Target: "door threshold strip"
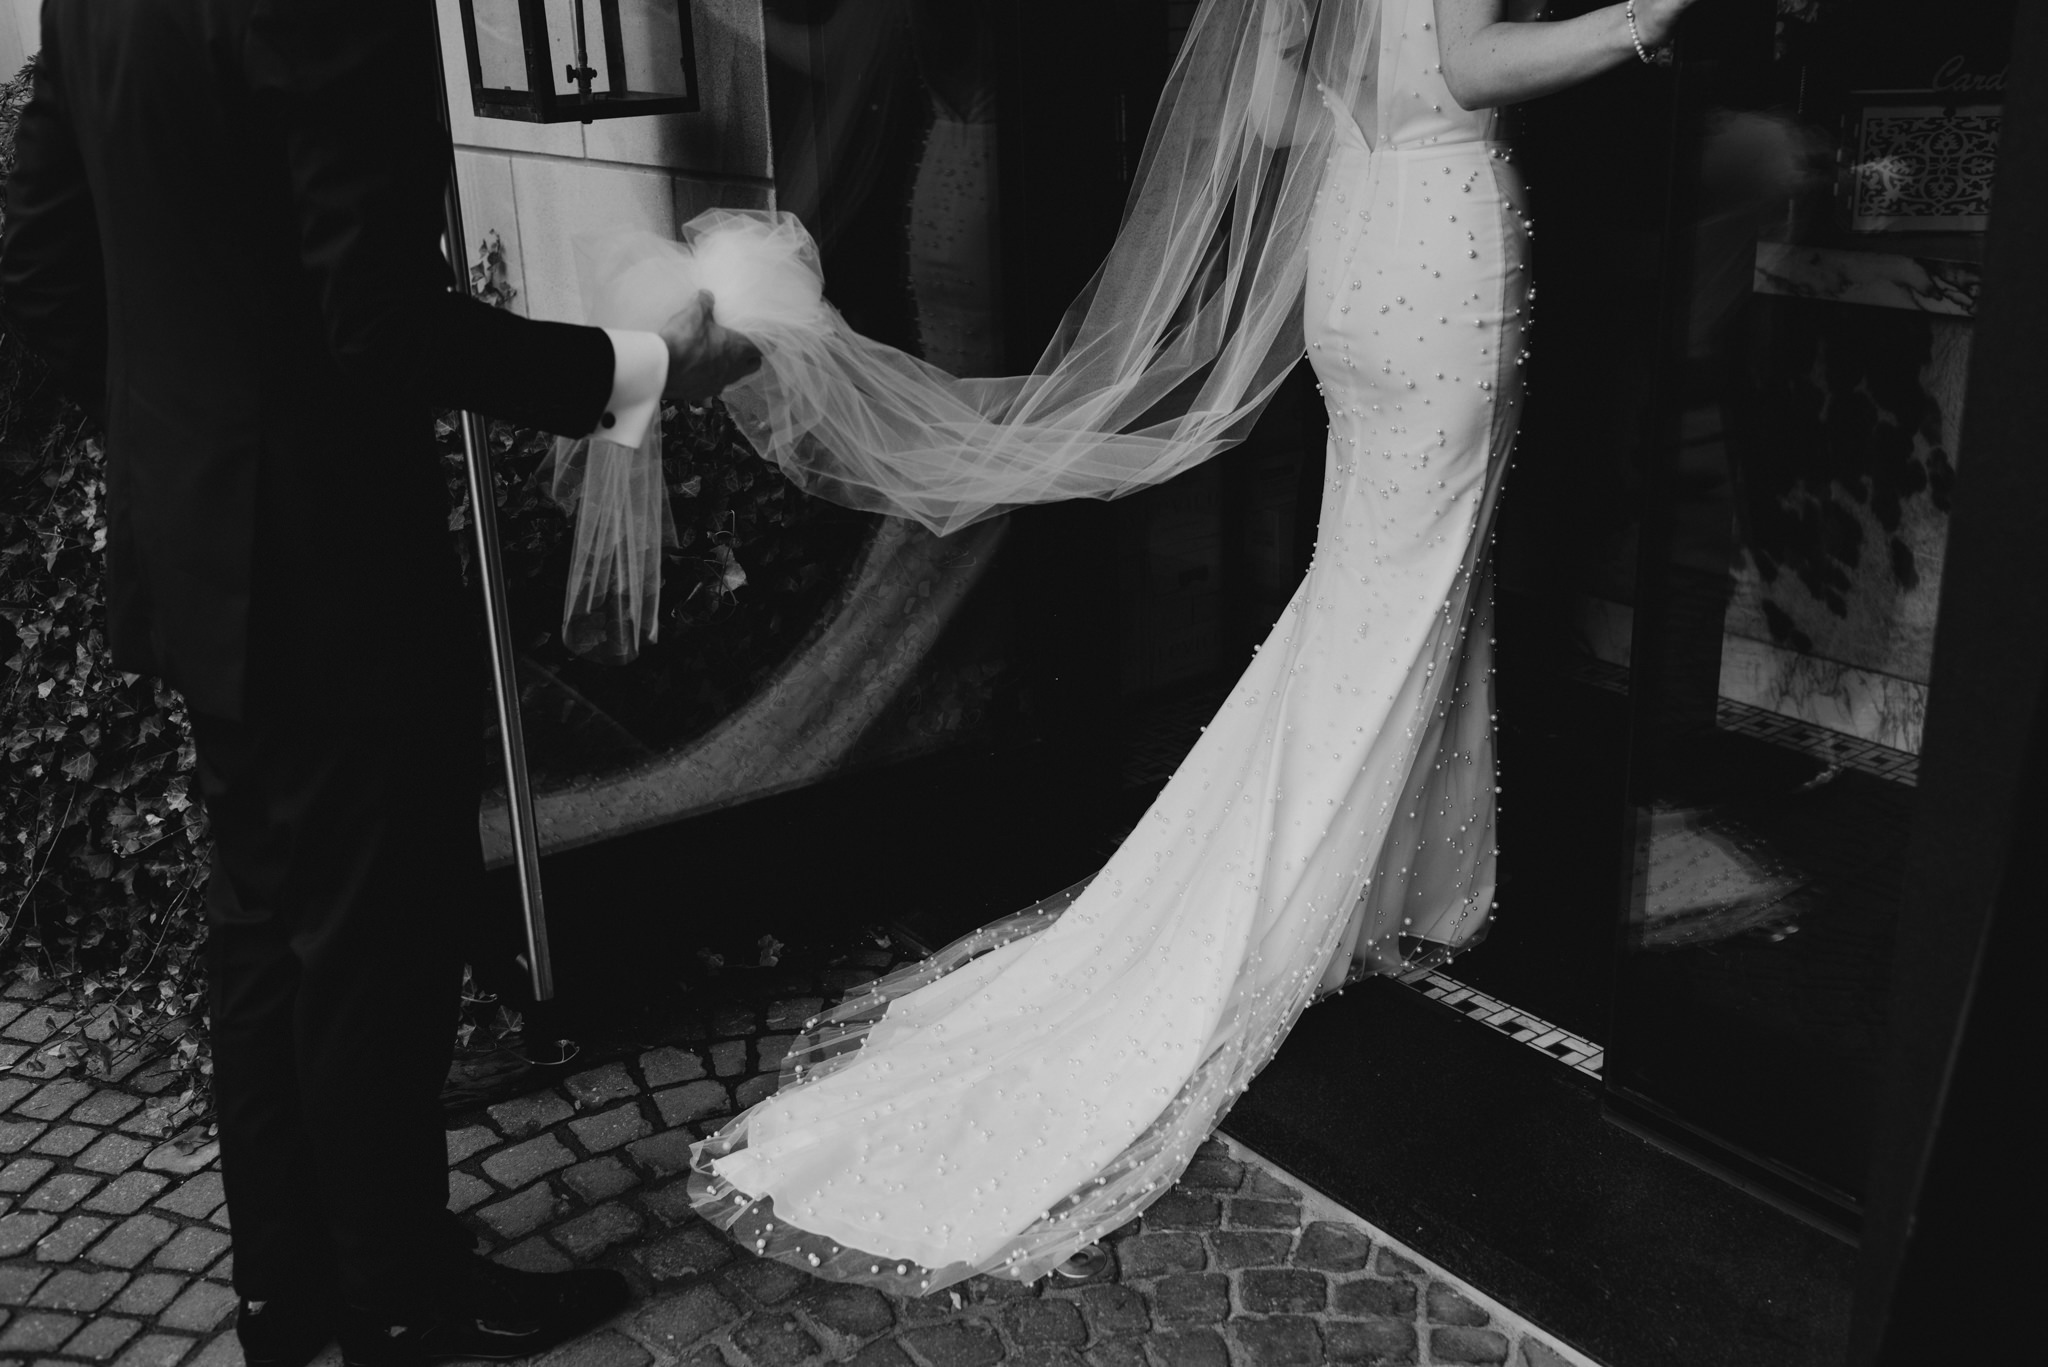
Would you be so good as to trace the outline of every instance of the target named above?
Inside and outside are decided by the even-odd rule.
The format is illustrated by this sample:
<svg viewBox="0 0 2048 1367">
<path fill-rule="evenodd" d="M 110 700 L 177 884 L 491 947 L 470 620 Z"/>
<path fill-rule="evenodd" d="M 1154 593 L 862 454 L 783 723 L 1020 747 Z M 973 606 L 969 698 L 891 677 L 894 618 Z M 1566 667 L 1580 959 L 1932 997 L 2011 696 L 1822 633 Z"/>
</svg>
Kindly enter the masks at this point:
<svg viewBox="0 0 2048 1367">
<path fill-rule="evenodd" d="M 1476 1021 L 1592 1078 L 1601 1078 L 1605 1049 L 1545 1020 L 1507 1004 L 1439 972 L 1431 971 L 1415 977 L 1400 979 L 1406 985 Z"/>
</svg>

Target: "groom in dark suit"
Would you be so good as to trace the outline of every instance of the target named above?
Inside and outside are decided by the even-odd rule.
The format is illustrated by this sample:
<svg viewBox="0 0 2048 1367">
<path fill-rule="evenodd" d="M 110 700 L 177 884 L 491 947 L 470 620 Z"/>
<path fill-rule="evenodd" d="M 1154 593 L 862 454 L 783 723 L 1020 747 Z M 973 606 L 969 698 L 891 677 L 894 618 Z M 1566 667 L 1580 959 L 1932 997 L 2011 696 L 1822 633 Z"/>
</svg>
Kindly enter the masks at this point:
<svg viewBox="0 0 2048 1367">
<path fill-rule="evenodd" d="M 466 407 L 565 434 L 637 441 L 662 398 L 711 395 L 759 361 L 749 344 L 714 324 L 704 296 L 655 335 L 527 321 L 453 294 L 438 244 L 451 151 L 436 111 L 435 6 L 427 0 L 46 0 L 33 95 L 21 118 L 0 256 L 6 318 L 105 427 L 108 457 L 108 634 L 118 666 L 167 678 L 188 700 L 216 853 L 208 894 L 216 1087 L 245 1351 L 253 1367 L 298 1367 L 337 1330 L 350 1364 L 527 1356 L 619 1309 L 627 1289 L 615 1273 L 515 1273 L 475 1258 L 448 1215 L 439 1091 L 450 1063 L 464 929 L 480 904 L 478 677 L 429 426 L 433 406 Z"/>
</svg>

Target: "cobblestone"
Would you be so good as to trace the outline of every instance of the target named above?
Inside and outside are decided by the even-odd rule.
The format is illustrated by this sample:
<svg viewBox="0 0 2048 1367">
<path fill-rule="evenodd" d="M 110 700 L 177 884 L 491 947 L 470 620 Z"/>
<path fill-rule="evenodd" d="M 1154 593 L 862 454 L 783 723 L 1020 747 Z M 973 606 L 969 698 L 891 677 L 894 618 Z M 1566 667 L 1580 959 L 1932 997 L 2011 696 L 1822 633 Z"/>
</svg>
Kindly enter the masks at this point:
<svg viewBox="0 0 2048 1367">
<path fill-rule="evenodd" d="M 160 1174 L 143 1171 L 130 1171 L 117 1178 L 84 1203 L 87 1210 L 106 1214 L 125 1215 L 138 1211 L 167 1186 L 169 1179 Z"/>
<path fill-rule="evenodd" d="M 544 1093 L 520 1098 L 491 1106 L 488 1110 L 499 1131 L 508 1138 L 520 1138 L 537 1133 L 570 1117 L 574 1112 L 567 1102 L 552 1093 Z"/>
<path fill-rule="evenodd" d="M 176 1271 L 197 1272 L 206 1268 L 228 1249 L 231 1237 L 223 1232 L 207 1226 L 194 1225 L 182 1229 L 157 1252 L 154 1262 L 157 1266 Z"/>
<path fill-rule="evenodd" d="M 48 1121 L 55 1120 L 91 1094 L 92 1086 L 86 1082 L 68 1079 L 47 1083 L 30 1098 L 14 1106 L 14 1114 L 27 1119 Z"/>
<path fill-rule="evenodd" d="M 164 1273 L 144 1273 L 131 1280 L 110 1307 L 114 1311 L 126 1314 L 155 1315 L 172 1302 L 188 1283 L 185 1278 Z"/>
<path fill-rule="evenodd" d="M 152 1147 L 147 1141 L 132 1136 L 117 1134 L 105 1134 L 77 1157 L 76 1165 L 89 1171 L 115 1175 L 125 1172 L 143 1159 Z"/>
<path fill-rule="evenodd" d="M 25 1209 L 60 1213 L 69 1210 L 100 1185 L 101 1179 L 90 1174 L 76 1173 L 61 1173 L 50 1178 L 27 1197 L 22 1203 Z"/>
<path fill-rule="evenodd" d="M 543 1367 L 644 1367 L 652 1361 L 652 1355 L 641 1345 L 622 1334 L 612 1331 L 603 1331 L 572 1343 L 539 1360 Z"/>
<path fill-rule="evenodd" d="M 1328 1304 L 1328 1288 L 1326 1278 L 1318 1272 L 1268 1267 L 1246 1270 L 1239 1284 L 1243 1309 L 1256 1314 L 1313 1314 L 1322 1312 Z"/>
<path fill-rule="evenodd" d="M 517 1189 L 549 1173 L 572 1164 L 576 1158 L 551 1132 L 501 1151 L 484 1160 L 483 1170 L 502 1187 Z"/>
<path fill-rule="evenodd" d="M 791 1317 L 762 1311 L 751 1317 L 733 1331 L 733 1341 L 748 1361 L 760 1367 L 792 1367 L 820 1351 L 817 1342 Z"/>
<path fill-rule="evenodd" d="M 1329 1361 L 1341 1364 L 1409 1364 L 1417 1361 L 1417 1330 L 1413 1323 L 1401 1320 L 1374 1319 L 1357 1321 L 1334 1321 L 1325 1326 L 1326 1350 Z"/>
<path fill-rule="evenodd" d="M 803 1305 L 810 1317 L 825 1328 L 846 1338 L 863 1340 L 890 1329 L 896 1320 L 886 1297 L 874 1289 L 856 1285 L 826 1283 L 808 1294 Z"/>
<path fill-rule="evenodd" d="M 1299 1226 L 1301 1218 L 1300 1207 L 1292 1203 L 1266 1200 L 1256 1200 L 1240 1197 L 1231 1199 L 1228 1204 L 1228 1215 L 1230 1227 L 1237 1229 L 1293 1230 Z"/>
<path fill-rule="evenodd" d="M 1429 1338 L 1432 1359 L 1444 1363 L 1471 1363 L 1492 1364 L 1506 1362 L 1510 1345 L 1506 1336 L 1492 1329 L 1462 1326 L 1432 1328 Z"/>
<path fill-rule="evenodd" d="M 1427 1317 L 1434 1323 L 1451 1326 L 1482 1327 L 1489 1323 L 1487 1312 L 1467 1299 L 1452 1288 L 1440 1282 L 1433 1282 L 1427 1289 Z"/>
<path fill-rule="evenodd" d="M 96 1093 L 72 1110 L 69 1118 L 74 1122 L 100 1127 L 109 1127 L 117 1124 L 144 1105 L 140 1099 L 113 1090 L 105 1090 Z"/>
<path fill-rule="evenodd" d="M 1228 1270 L 1284 1264 L 1295 1241 L 1291 1234 L 1278 1231 L 1218 1231 L 1208 1238 L 1219 1267 Z"/>
<path fill-rule="evenodd" d="M 1215 1229 L 1220 1222 L 1220 1201 L 1214 1197 L 1174 1189 L 1160 1197 L 1142 1216 L 1144 1231 L 1193 1230 Z"/>
<path fill-rule="evenodd" d="M 15 1153 L 26 1147 L 47 1129 L 47 1124 L 39 1121 L 11 1121 L 0 1121 L 0 1154 Z"/>
<path fill-rule="evenodd" d="M 120 1291 L 127 1278 L 120 1272 L 90 1272 L 67 1267 L 57 1272 L 41 1285 L 28 1304 L 39 1308 L 86 1313 L 96 1311 Z"/>
<path fill-rule="evenodd" d="M 674 1281 L 714 1270 L 731 1261 L 736 1254 L 731 1242 L 707 1226 L 694 1223 L 639 1251 L 639 1261 L 649 1275 L 659 1281 Z"/>
<path fill-rule="evenodd" d="M 105 1361 L 115 1355 L 142 1327 L 139 1321 L 111 1316 L 97 1317 L 65 1344 L 64 1351 L 69 1355 L 83 1357 L 92 1361 Z"/>
<path fill-rule="evenodd" d="M 619 1204 L 601 1206 L 558 1227 L 552 1234 L 554 1242 L 574 1257 L 585 1260 L 597 1257 L 610 1247 L 634 1236 L 640 1231 L 641 1221 L 631 1210 Z"/>
<path fill-rule="evenodd" d="M 50 1275 L 47 1269 L 34 1266 L 0 1266 L 0 1306 L 18 1306 L 26 1303 L 38 1285 Z"/>
<path fill-rule="evenodd" d="M 1316 1321 L 1304 1315 L 1277 1315 L 1266 1318 L 1246 1318 L 1232 1322 L 1231 1335 L 1242 1348 L 1250 1367 L 1316 1367 L 1324 1361 L 1323 1342 Z"/>
<path fill-rule="evenodd" d="M 665 1047 L 643 1053 L 639 1059 L 639 1065 L 648 1087 L 661 1088 L 706 1077 L 706 1071 L 702 1059 L 694 1053 L 673 1047 Z"/>
<path fill-rule="evenodd" d="M 760 1074 L 741 1081 L 734 1089 L 734 1102 L 738 1110 L 745 1111 L 774 1095 L 779 1086 L 779 1078 L 769 1074 Z"/>
<path fill-rule="evenodd" d="M 126 1268 L 135 1267 L 173 1236 L 177 1227 L 156 1215 L 140 1214 L 129 1218 L 88 1251 L 89 1259 L 111 1266 Z"/>
<path fill-rule="evenodd" d="M 685 1131 L 671 1130 L 628 1145 L 628 1152 L 634 1160 L 658 1173 L 682 1173 L 688 1171 L 693 1137 Z"/>
<path fill-rule="evenodd" d="M 34 1243 L 56 1224 L 56 1217 L 45 1213 L 17 1212 L 0 1217 L 0 1257 L 10 1257 L 18 1254 Z"/>
<path fill-rule="evenodd" d="M 587 1151 L 601 1153 L 617 1148 L 634 1140 L 649 1136 L 654 1131 L 635 1104 L 628 1104 L 596 1115 L 572 1120 L 568 1127 Z"/>
<path fill-rule="evenodd" d="M 489 1183 L 471 1174 L 458 1171 L 450 1174 L 450 1191 L 448 1208 L 458 1214 L 467 1211 L 493 1195 L 496 1189 Z"/>
<path fill-rule="evenodd" d="M 1109 1337 L 1146 1332 L 1151 1326 L 1151 1318 L 1143 1297 L 1135 1288 L 1114 1284 L 1087 1286 L 1079 1295 L 1086 1317 L 1098 1337 Z"/>
<path fill-rule="evenodd" d="M 1334 1292 L 1333 1307 L 1336 1313 L 1347 1316 L 1387 1316 L 1413 1318 L 1417 1307 L 1417 1289 L 1412 1282 L 1374 1278 L 1362 1278 L 1357 1280 L 1339 1283 Z"/>
<path fill-rule="evenodd" d="M 82 1321 L 74 1315 L 51 1312 L 29 1312 L 16 1315 L 0 1333 L 0 1352 L 11 1351 L 44 1352 L 55 1350 L 76 1332 Z"/>
<path fill-rule="evenodd" d="M 237 1298 L 231 1289 L 209 1280 L 192 1283 L 159 1317 L 159 1323 L 168 1328 L 202 1333 L 213 1328 L 224 1320 L 235 1307 Z"/>
<path fill-rule="evenodd" d="M 1154 1312 L 1163 1324 L 1177 1325 L 1221 1323 L 1229 1313 L 1229 1279 L 1221 1274 L 1173 1274 L 1160 1279 L 1151 1295 Z"/>
<path fill-rule="evenodd" d="M 1118 1262 L 1124 1277 L 1141 1280 L 1176 1271 L 1201 1271 L 1208 1263 L 1200 1237 L 1191 1233 L 1175 1234 L 1143 1234 L 1116 1244 Z"/>
<path fill-rule="evenodd" d="M 628 1075 L 623 1064 L 611 1063 L 576 1075 L 568 1079 L 564 1085 L 574 1099 L 585 1106 L 594 1106 L 636 1095 L 639 1088 Z"/>
<path fill-rule="evenodd" d="M 779 1305 L 804 1288 L 811 1279 L 782 1263 L 752 1258 L 742 1262 L 728 1274 L 728 1280 L 752 1299 L 764 1305 Z"/>
<path fill-rule="evenodd" d="M 564 1171 L 563 1180 L 585 1201 L 594 1203 L 612 1198 L 638 1185 L 640 1178 L 618 1158 L 607 1156 L 589 1160 Z"/>
<path fill-rule="evenodd" d="M 508 1199 L 483 1208 L 478 1213 L 480 1219 L 501 1238 L 516 1239 L 537 1229 L 554 1217 L 558 1208 L 558 1199 L 545 1183 L 533 1186 Z"/>
<path fill-rule="evenodd" d="M 188 1178 L 170 1194 L 156 1202 L 157 1208 L 196 1219 L 202 1219 L 210 1215 L 223 1204 L 225 1192 L 221 1174 L 216 1171 L 206 1171 Z"/>
<path fill-rule="evenodd" d="M 47 1130 L 33 1142 L 32 1148 L 34 1152 L 68 1158 L 85 1148 L 96 1136 L 96 1132 L 88 1127 L 69 1124 L 60 1124 Z"/>
<path fill-rule="evenodd" d="M 1295 1254 L 1295 1262 L 1301 1266 L 1339 1273 L 1362 1271 L 1368 1266 L 1372 1251 L 1371 1239 L 1360 1230 L 1328 1221 L 1316 1221 L 1309 1224 L 1303 1232 Z"/>
<path fill-rule="evenodd" d="M 741 1317 L 738 1308 L 715 1288 L 700 1283 L 670 1297 L 659 1299 L 641 1311 L 635 1321 L 635 1328 L 641 1337 L 672 1353 L 677 1353 Z"/>
<path fill-rule="evenodd" d="M 500 1142 L 500 1136 L 488 1126 L 476 1125 L 448 1131 L 446 1136 L 447 1148 L 447 1161 L 451 1167 L 465 1161 L 476 1154 L 494 1146 Z"/>
<path fill-rule="evenodd" d="M 713 1080 L 702 1080 L 656 1094 L 655 1101 L 665 1126 L 672 1128 L 715 1115 L 727 1114 L 732 1108 L 725 1086 Z"/>
<path fill-rule="evenodd" d="M 1003 1345 L 993 1327 L 977 1321 L 951 1321 L 907 1331 L 899 1337 L 913 1355 L 931 1367 L 990 1367 L 1004 1357 Z"/>
<path fill-rule="evenodd" d="M 150 1334 L 137 1341 L 116 1360 L 117 1367 L 174 1367 L 189 1353 L 193 1340 L 181 1336 L 164 1334 Z"/>
<path fill-rule="evenodd" d="M 907 1300 L 760 1259 L 694 1216 L 683 1177 L 691 1145 L 734 1111 L 772 1092 L 795 1030 L 822 1002 L 781 972 L 773 1006 L 709 1005 L 667 1043 L 585 1069 L 560 1084 L 460 1116 L 448 1131 L 449 1203 L 499 1263 L 541 1272 L 597 1263 L 627 1269 L 650 1297 L 618 1321 L 544 1358 L 543 1367 L 1190 1367 L 1566 1367 L 1573 1361 L 1460 1285 L 1416 1261 L 1226 1143 L 1212 1141 L 1137 1225 L 1111 1236 L 1112 1268 L 1087 1285 L 975 1278 L 945 1292 Z M 0 1350 L 0 1366 L 243 1367 L 233 1333 L 232 1256 L 216 1145 L 167 1103 L 145 1104 L 136 1079 L 118 1085 L 0 1078 Z"/>
</svg>

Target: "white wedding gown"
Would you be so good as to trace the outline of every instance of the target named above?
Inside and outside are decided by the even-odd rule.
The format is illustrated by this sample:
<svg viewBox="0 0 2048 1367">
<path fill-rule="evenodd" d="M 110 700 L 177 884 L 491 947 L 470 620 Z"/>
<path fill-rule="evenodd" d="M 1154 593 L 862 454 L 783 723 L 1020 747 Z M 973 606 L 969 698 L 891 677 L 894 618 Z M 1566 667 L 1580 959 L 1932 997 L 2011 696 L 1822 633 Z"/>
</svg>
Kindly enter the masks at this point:
<svg viewBox="0 0 2048 1367">
<path fill-rule="evenodd" d="M 1439 75 L 1431 0 L 1386 0 L 1381 12 L 1374 149 L 1344 101 L 1326 104 L 1341 128 L 1323 176 L 1308 253 L 1305 332 L 1329 411 L 1330 435 L 1317 554 L 1282 619 L 1138 828 L 1085 887 L 990 927 L 819 1018 L 791 1054 L 782 1090 L 698 1145 L 691 1189 L 700 1212 L 761 1252 L 827 1274 L 916 1293 L 981 1272 L 1034 1279 L 1162 1194 L 1316 995 L 1363 974 L 1398 974 L 1439 962 L 1474 941 L 1490 914 L 1495 865 L 1487 554 L 1493 511 L 1515 429 L 1525 300 L 1525 220 L 1490 114 L 1459 110 Z"/>
</svg>

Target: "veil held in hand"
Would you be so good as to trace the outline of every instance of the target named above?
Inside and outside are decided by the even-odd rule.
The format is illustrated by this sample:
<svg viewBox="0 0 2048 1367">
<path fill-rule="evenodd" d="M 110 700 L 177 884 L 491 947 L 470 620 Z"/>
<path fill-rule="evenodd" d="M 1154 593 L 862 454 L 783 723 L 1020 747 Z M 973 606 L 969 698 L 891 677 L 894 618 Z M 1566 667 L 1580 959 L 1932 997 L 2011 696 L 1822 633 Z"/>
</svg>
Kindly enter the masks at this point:
<svg viewBox="0 0 2048 1367">
<path fill-rule="evenodd" d="M 853 332 L 829 303 L 816 248 L 793 214 L 715 210 L 690 221 L 679 244 L 642 231 L 579 239 L 580 282 L 590 324 L 653 330 L 701 289 L 712 292 L 716 319 L 758 345 L 764 364 L 722 396 L 744 436 L 802 489 L 857 509 L 911 518 L 942 536 L 1014 507 L 1077 498 L 1113 498 L 1166 481 L 1241 440 L 1305 350 L 1301 320 L 1308 232 L 1318 199 L 1337 124 L 1328 103 L 1370 102 L 1378 47 L 1378 0 L 1209 0 L 1199 10 L 1168 78 L 1115 243 L 1029 375 L 963 379 Z M 564 640 L 583 653 L 623 661 L 656 633 L 661 548 L 671 538 L 657 430 L 635 449 L 593 438 L 558 446 L 554 492 L 576 515 Z"/>
</svg>

